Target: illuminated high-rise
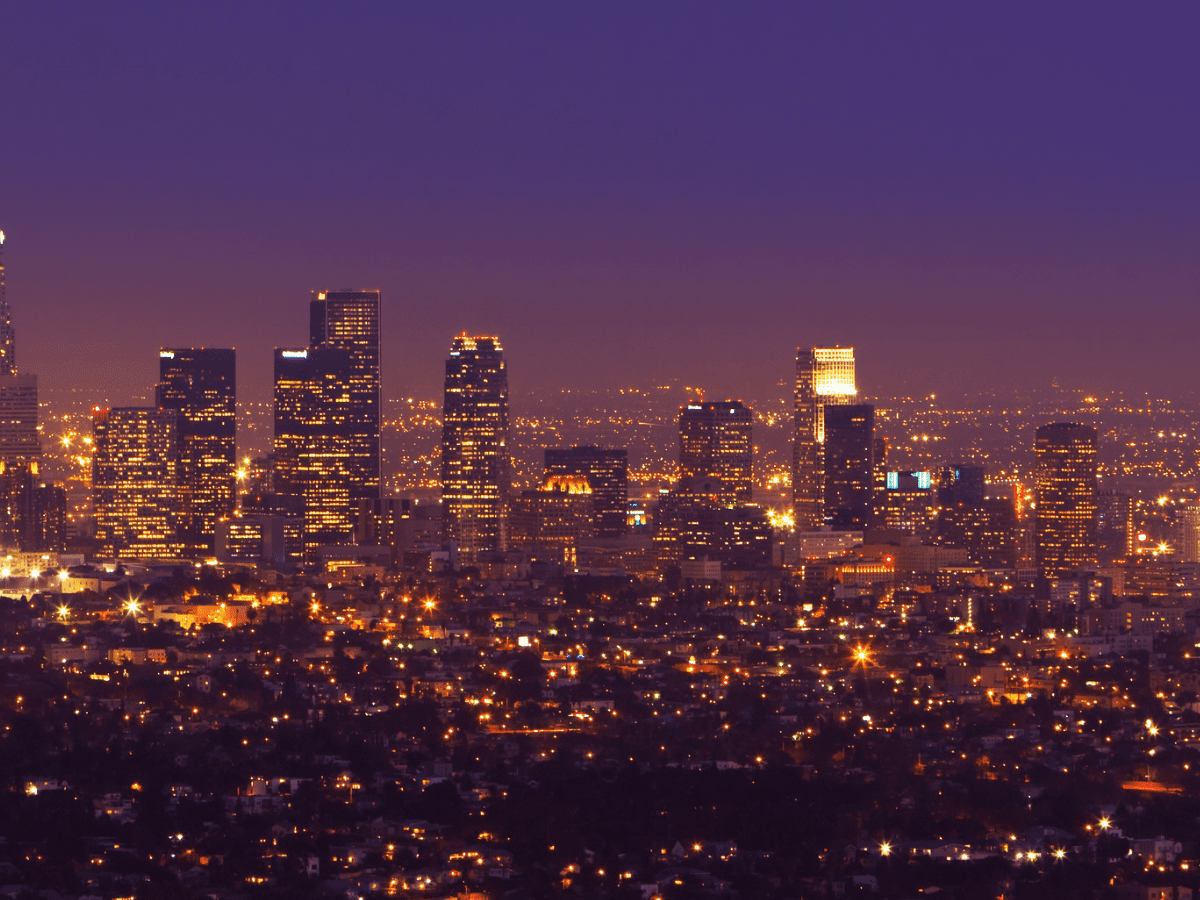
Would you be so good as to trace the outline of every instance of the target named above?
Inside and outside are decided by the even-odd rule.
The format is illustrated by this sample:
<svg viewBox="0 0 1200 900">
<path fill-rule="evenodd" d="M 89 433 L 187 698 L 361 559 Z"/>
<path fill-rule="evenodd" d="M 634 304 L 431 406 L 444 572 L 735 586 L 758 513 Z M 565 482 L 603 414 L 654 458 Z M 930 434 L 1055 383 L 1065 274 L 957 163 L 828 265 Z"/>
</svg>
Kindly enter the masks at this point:
<svg viewBox="0 0 1200 900">
<path fill-rule="evenodd" d="M 728 507 L 751 502 L 753 483 L 752 411 L 740 401 L 729 400 L 717 402 L 693 402 L 681 407 L 679 415 L 681 478 L 696 480 L 712 480 L 717 486 L 718 504 Z"/>
<path fill-rule="evenodd" d="M 1035 450 L 1035 547 L 1038 576 L 1055 578 L 1097 565 L 1097 433 L 1095 428 L 1079 424 L 1055 423 L 1037 428 Z"/>
<path fill-rule="evenodd" d="M 349 405 L 339 427 L 347 440 L 350 455 L 349 472 L 351 500 L 379 499 L 381 487 L 381 463 L 380 291 L 322 291 L 314 293 L 310 308 L 310 347 L 338 349 L 349 354 L 348 387 Z"/>
<path fill-rule="evenodd" d="M 795 526 L 798 530 L 813 530 L 825 525 L 825 489 L 823 447 L 825 439 L 824 411 L 827 406 L 853 404 L 856 394 L 854 353 L 852 348 L 801 348 L 797 350 L 792 478 L 793 510 Z"/>
<path fill-rule="evenodd" d="M 19 374 L 16 366 L 15 335 L 6 294 L 4 255 L 5 234 L 0 231 L 0 461 L 8 465 L 24 465 L 41 456 L 40 437 L 38 431 L 38 392 L 37 375 Z"/>
<path fill-rule="evenodd" d="M 163 349 L 160 353 L 160 377 L 156 395 L 158 407 L 178 412 L 180 455 L 181 518 L 179 534 L 186 555 L 200 555 L 212 552 L 217 522 L 231 515 L 235 505 L 236 465 L 236 385 L 235 354 L 232 349 Z"/>
<path fill-rule="evenodd" d="M 441 472 L 444 528 L 447 539 L 467 561 L 482 552 L 506 548 L 506 510 L 510 484 L 510 470 L 507 369 L 500 343 L 496 337 L 472 337 L 465 334 L 454 339 L 446 362 Z"/>
<path fill-rule="evenodd" d="M 330 348 L 275 350 L 274 379 L 274 412 L 275 490 L 281 495 L 297 498 L 303 502 L 306 551 L 311 555 L 320 546 L 348 542 L 353 529 L 352 470 L 352 443 L 346 436 L 346 422 L 351 404 L 349 384 L 353 363 L 349 352 Z"/>
<path fill-rule="evenodd" d="M 93 490 L 97 535 L 103 555 L 130 558 L 173 558 L 179 556 L 181 545 L 177 535 L 180 518 L 179 450 L 178 414 L 173 410 L 153 408 L 97 408 L 93 415 Z"/>
</svg>

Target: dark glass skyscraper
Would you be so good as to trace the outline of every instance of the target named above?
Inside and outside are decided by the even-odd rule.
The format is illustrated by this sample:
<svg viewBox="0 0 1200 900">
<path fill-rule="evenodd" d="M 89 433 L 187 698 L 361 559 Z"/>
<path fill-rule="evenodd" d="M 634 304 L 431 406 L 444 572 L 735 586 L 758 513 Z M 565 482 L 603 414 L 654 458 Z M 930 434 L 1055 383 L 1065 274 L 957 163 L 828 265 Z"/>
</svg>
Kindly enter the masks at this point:
<svg viewBox="0 0 1200 900">
<path fill-rule="evenodd" d="M 1037 428 L 1035 450 L 1035 544 L 1038 575 L 1049 578 L 1059 577 L 1097 564 L 1097 433 L 1095 428 L 1079 424 L 1055 423 Z"/>
<path fill-rule="evenodd" d="M 628 484 L 628 455 L 626 449 L 608 449 L 591 446 L 577 446 L 569 448 L 549 448 L 544 451 L 545 476 L 570 476 L 586 478 L 592 492 L 594 534 L 599 537 L 621 537 L 627 530 Z"/>
<path fill-rule="evenodd" d="M 461 336 L 454 339 L 446 364 L 441 473 L 445 536 L 468 561 L 481 552 L 506 548 L 506 511 L 510 485 L 510 471 L 507 369 L 498 338 Z"/>
<path fill-rule="evenodd" d="M 306 550 L 310 552 L 322 545 L 348 542 L 353 527 L 352 474 L 352 443 L 347 437 L 346 421 L 351 404 L 349 387 L 353 362 L 348 352 L 332 348 L 276 349 L 274 399 L 275 489 L 279 494 L 303 500 Z"/>
<path fill-rule="evenodd" d="M 380 340 L 380 291 L 322 291 L 314 294 L 310 309 L 310 347 L 342 350 L 349 355 L 348 386 L 349 405 L 339 425 L 346 439 L 350 456 L 349 469 L 351 500 L 378 499 L 381 491 L 381 461 L 380 438 L 381 413 Z"/>
<path fill-rule="evenodd" d="M 27 466 L 42 455 L 38 427 L 38 384 L 36 375 L 18 373 L 15 354 L 15 333 L 11 319 L 11 313 L 6 294 L 4 255 L 4 234 L 0 231 L 0 461 L 7 466 Z"/>
<path fill-rule="evenodd" d="M 824 511 L 826 523 L 836 530 L 862 529 L 869 525 L 872 517 L 875 474 L 874 443 L 874 407 L 866 404 L 828 406 L 824 411 Z"/>
<path fill-rule="evenodd" d="M 718 484 L 718 503 L 728 507 L 751 502 L 753 491 L 753 462 L 752 411 L 740 401 L 729 400 L 717 402 L 695 402 L 681 407 L 679 417 L 681 478 L 699 480 L 711 479 Z"/>
<path fill-rule="evenodd" d="M 180 449 L 179 474 L 181 501 L 179 536 L 186 555 L 200 555 L 212 552 L 217 521 L 231 515 L 235 506 L 236 462 L 236 381 L 235 352 L 231 349 L 163 349 L 160 353 L 160 376 L 156 397 L 158 407 L 177 411 Z"/>
</svg>

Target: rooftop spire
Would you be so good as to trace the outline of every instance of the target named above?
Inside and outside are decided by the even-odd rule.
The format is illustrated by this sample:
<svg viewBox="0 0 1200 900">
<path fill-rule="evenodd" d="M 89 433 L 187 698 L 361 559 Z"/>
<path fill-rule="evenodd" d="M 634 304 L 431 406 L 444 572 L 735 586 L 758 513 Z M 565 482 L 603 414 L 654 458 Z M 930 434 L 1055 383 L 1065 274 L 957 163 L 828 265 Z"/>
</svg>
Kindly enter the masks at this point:
<svg viewBox="0 0 1200 900">
<path fill-rule="evenodd" d="M 15 335 L 11 320 L 11 312 L 6 298 L 5 283 L 4 251 L 5 235 L 0 230 L 0 375 L 13 375 L 17 374 L 15 359 Z"/>
</svg>

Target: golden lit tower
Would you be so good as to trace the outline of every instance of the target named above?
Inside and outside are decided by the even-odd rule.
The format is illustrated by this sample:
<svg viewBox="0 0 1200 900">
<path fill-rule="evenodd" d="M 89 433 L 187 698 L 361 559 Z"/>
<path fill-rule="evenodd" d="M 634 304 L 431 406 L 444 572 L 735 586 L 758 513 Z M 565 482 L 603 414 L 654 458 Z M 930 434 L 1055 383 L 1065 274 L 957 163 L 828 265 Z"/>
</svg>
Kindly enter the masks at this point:
<svg viewBox="0 0 1200 900">
<path fill-rule="evenodd" d="M 133 558 L 170 558 L 178 556 L 181 548 L 177 535 L 180 508 L 178 427 L 176 411 L 153 408 L 96 408 L 93 414 L 93 490 L 97 535 L 104 556 Z"/>
<path fill-rule="evenodd" d="M 350 365 L 348 374 L 349 406 L 340 427 L 347 439 L 350 453 L 350 488 L 352 501 L 379 499 L 381 487 L 381 462 L 380 439 L 381 415 L 380 338 L 380 291 L 323 291 L 314 293 L 310 308 L 310 346 L 314 348 L 331 348 L 349 353 Z"/>
<path fill-rule="evenodd" d="M 752 502 L 753 443 L 752 438 L 752 411 L 740 401 L 728 400 L 719 402 L 693 402 L 681 407 L 679 417 L 681 475 L 683 479 L 713 480 L 718 488 L 717 503 L 727 507 Z"/>
<path fill-rule="evenodd" d="M 1097 433 L 1095 428 L 1079 424 L 1055 423 L 1037 428 L 1035 450 L 1035 538 L 1038 576 L 1054 578 L 1097 564 Z"/>
<path fill-rule="evenodd" d="M 792 480 L 794 522 L 797 530 L 813 530 L 825 525 L 824 495 L 825 491 L 823 444 L 825 439 L 824 412 L 826 406 L 853 404 L 856 394 L 854 353 L 852 348 L 800 348 L 797 352 Z"/>
<path fill-rule="evenodd" d="M 180 534 L 186 555 L 202 555 L 212 553 L 217 522 L 233 513 L 235 502 L 236 464 L 236 383 L 235 352 L 231 349 L 162 349 L 160 353 L 160 378 L 156 394 L 158 407 L 178 412 L 180 448 L 181 521 Z"/>
<path fill-rule="evenodd" d="M 454 339 L 446 364 L 441 473 L 445 536 L 468 561 L 483 551 L 506 549 L 506 510 L 510 484 L 507 370 L 501 347 L 496 337 L 471 337 L 464 334 Z"/>
<path fill-rule="evenodd" d="M 352 442 L 346 437 L 346 422 L 351 404 L 349 381 L 353 362 L 348 352 L 330 348 L 275 350 L 274 424 L 275 488 L 282 495 L 300 498 L 303 502 L 306 552 L 310 554 L 319 546 L 346 543 L 352 533 Z"/>
</svg>

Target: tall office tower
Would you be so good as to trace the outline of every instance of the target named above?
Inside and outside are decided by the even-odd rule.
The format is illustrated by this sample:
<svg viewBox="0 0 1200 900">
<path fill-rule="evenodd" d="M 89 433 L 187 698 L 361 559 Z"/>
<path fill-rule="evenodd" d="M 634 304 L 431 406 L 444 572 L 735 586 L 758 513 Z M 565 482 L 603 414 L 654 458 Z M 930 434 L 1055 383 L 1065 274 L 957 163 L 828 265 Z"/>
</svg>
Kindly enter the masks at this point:
<svg viewBox="0 0 1200 900">
<path fill-rule="evenodd" d="M 711 480 L 717 483 L 717 498 L 719 505 L 730 507 L 751 502 L 753 490 L 752 472 L 753 466 L 752 411 L 739 401 L 728 400 L 717 402 L 694 402 L 681 407 L 679 416 L 681 477 L 686 480 Z"/>
<path fill-rule="evenodd" d="M 6 296 L 6 286 L 4 256 L 4 249 L 5 237 L 4 232 L 0 230 L 0 375 L 16 376 L 17 372 L 15 356 L 15 336 L 11 321 L 11 313 Z"/>
<path fill-rule="evenodd" d="M 1113 490 L 1099 492 L 1097 496 L 1097 540 L 1098 560 L 1101 565 L 1110 565 L 1119 561 L 1132 560 L 1135 548 L 1135 535 L 1133 501 L 1131 496 Z"/>
<path fill-rule="evenodd" d="M 1039 427 L 1036 432 L 1035 457 L 1035 547 L 1038 576 L 1056 578 L 1097 564 L 1097 445 L 1095 428 L 1079 424 L 1055 423 Z"/>
<path fill-rule="evenodd" d="M 591 490 L 594 533 L 599 537 L 621 537 L 627 532 L 628 484 L 628 455 L 626 449 L 608 449 L 591 446 L 575 446 L 570 448 L 547 448 L 544 455 L 545 475 L 585 477 Z"/>
<path fill-rule="evenodd" d="M 1194 504 L 1187 504 L 1179 511 L 1177 520 L 1178 524 L 1178 558 L 1180 562 L 1189 563 L 1200 562 L 1200 505 Z"/>
<path fill-rule="evenodd" d="M 177 535 L 180 508 L 179 473 L 179 433 L 176 411 L 153 408 L 97 408 L 93 414 L 93 489 L 97 534 L 103 555 L 130 558 L 169 558 L 178 556 L 181 548 Z"/>
<path fill-rule="evenodd" d="M 818 529 L 825 524 L 824 499 L 824 469 L 823 446 L 825 438 L 824 414 L 827 407 L 851 404 L 856 396 L 854 355 L 852 348 L 800 348 L 797 352 L 792 479 L 793 513 L 796 529 L 802 531 Z"/>
<path fill-rule="evenodd" d="M 213 552 L 216 523 L 234 512 L 237 464 L 236 453 L 236 385 L 235 354 L 232 349 L 162 349 L 160 353 L 160 378 L 156 393 L 157 406 L 178 412 L 181 502 L 180 538 L 186 555 L 197 556 Z"/>
<path fill-rule="evenodd" d="M 7 464 L 22 464 L 40 457 L 41 449 L 38 431 L 38 396 L 36 375 L 20 375 L 17 370 L 15 356 L 15 333 L 11 320 L 11 312 L 6 295 L 4 256 L 4 233 L 0 231 L 0 460 Z"/>
<path fill-rule="evenodd" d="M 38 459 L 41 455 L 41 443 L 38 428 L 38 384 L 36 375 L 0 375 L 0 461 L 11 464 L 19 464 Z"/>
<path fill-rule="evenodd" d="M 321 291 L 314 294 L 310 309 L 310 345 L 314 348 L 331 348 L 346 351 L 350 355 L 349 382 L 349 409 L 341 426 L 350 447 L 350 488 L 352 500 L 379 499 L 381 488 L 381 458 L 380 295 L 380 291 L 336 292 Z"/>
<path fill-rule="evenodd" d="M 471 560 L 481 552 L 506 549 L 506 516 L 511 474 L 510 470 L 507 369 L 498 337 L 472 337 L 465 334 L 454 339 L 446 362 L 441 472 L 445 539 L 457 547 L 464 559 Z"/>
<path fill-rule="evenodd" d="M 859 530 L 868 526 L 872 519 L 875 472 L 874 407 L 865 403 L 829 407 L 825 410 L 824 473 L 824 506 L 825 522 L 835 530 Z"/>
<path fill-rule="evenodd" d="M 306 553 L 311 556 L 319 546 L 348 542 L 353 528 L 352 470 L 353 460 L 353 439 L 347 435 L 346 421 L 352 404 L 349 383 L 354 362 L 348 352 L 334 348 L 275 349 L 274 422 L 275 486 L 277 493 L 303 501 Z"/>
</svg>

